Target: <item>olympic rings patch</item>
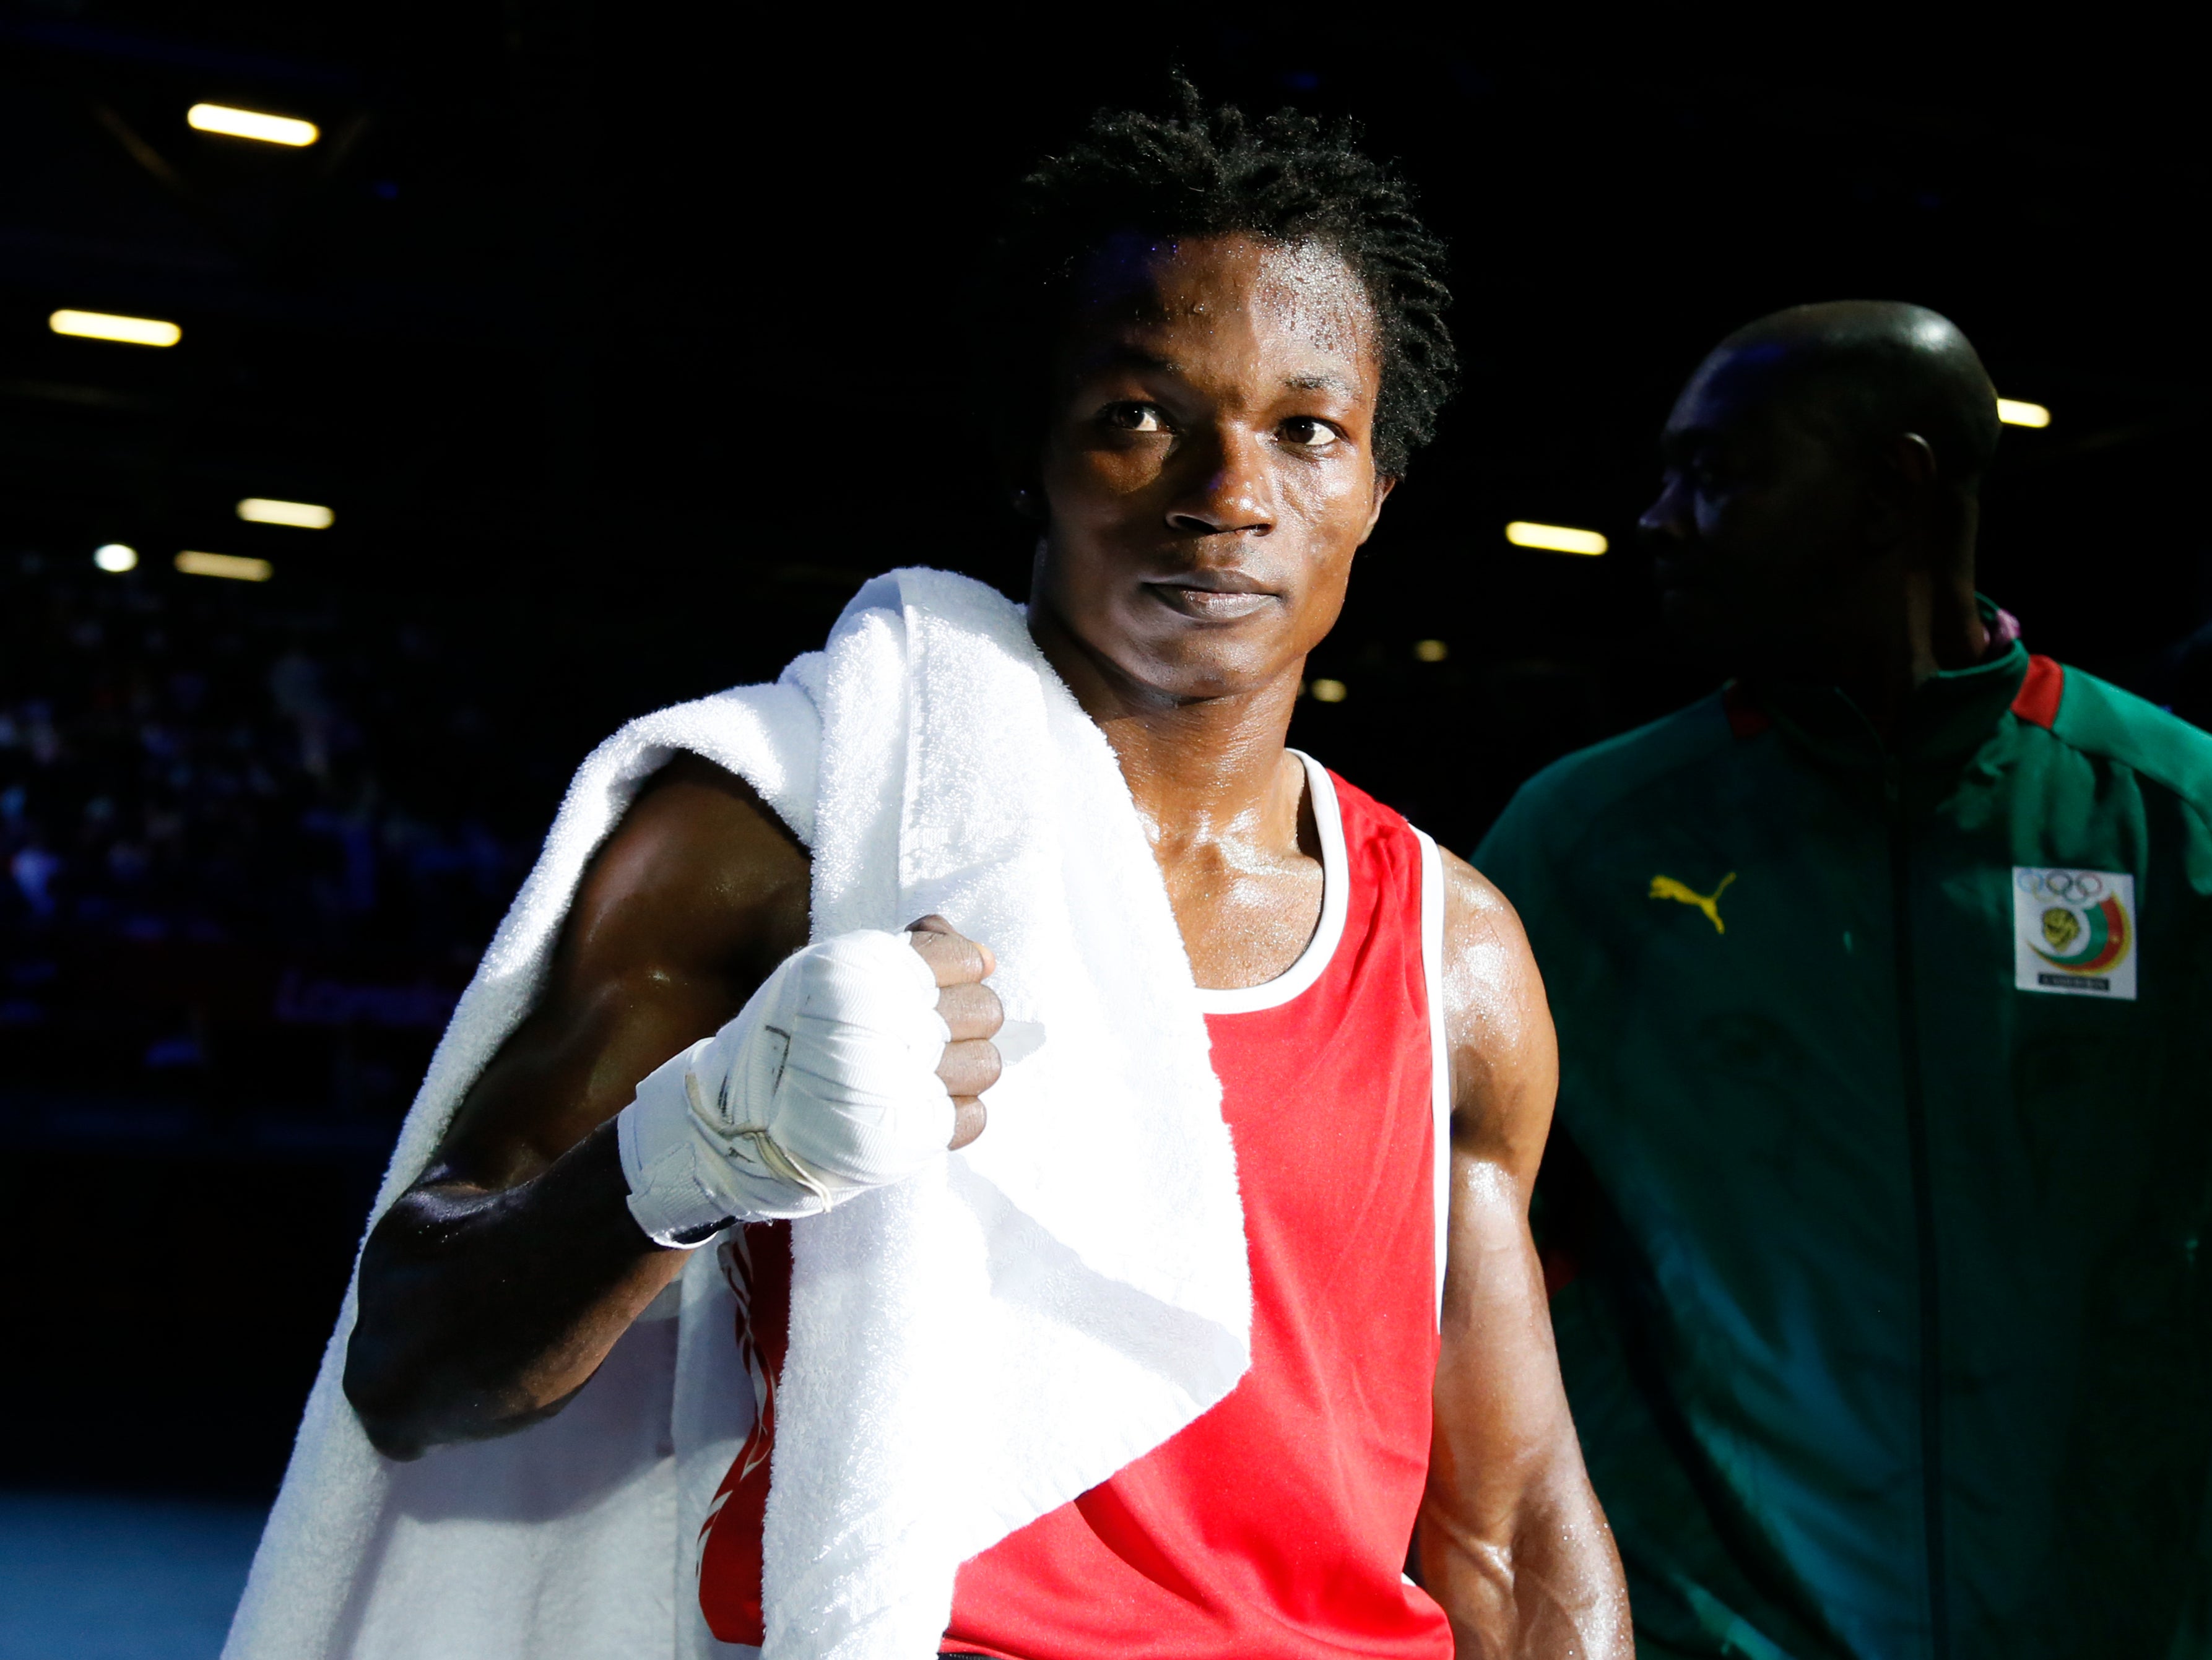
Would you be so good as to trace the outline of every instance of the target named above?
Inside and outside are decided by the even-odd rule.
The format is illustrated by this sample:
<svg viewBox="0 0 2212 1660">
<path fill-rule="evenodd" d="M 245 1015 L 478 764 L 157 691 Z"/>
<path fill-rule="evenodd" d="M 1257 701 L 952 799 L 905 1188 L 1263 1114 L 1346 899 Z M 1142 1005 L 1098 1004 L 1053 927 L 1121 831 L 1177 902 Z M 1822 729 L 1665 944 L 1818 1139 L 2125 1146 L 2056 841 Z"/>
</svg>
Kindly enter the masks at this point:
<svg viewBox="0 0 2212 1660">
<path fill-rule="evenodd" d="M 2071 868 L 2014 867 L 2014 937 L 2016 989 L 2135 1001 L 2137 994 L 2136 915 L 2134 878 L 2129 874 Z"/>
</svg>

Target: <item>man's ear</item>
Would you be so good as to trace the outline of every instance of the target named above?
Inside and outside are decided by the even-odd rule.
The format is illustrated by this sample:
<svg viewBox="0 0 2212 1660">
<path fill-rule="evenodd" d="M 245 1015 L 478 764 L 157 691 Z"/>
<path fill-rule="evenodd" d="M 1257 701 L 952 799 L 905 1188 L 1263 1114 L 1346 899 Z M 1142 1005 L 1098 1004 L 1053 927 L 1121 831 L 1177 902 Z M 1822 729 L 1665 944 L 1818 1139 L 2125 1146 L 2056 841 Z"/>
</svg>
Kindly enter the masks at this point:
<svg viewBox="0 0 2212 1660">
<path fill-rule="evenodd" d="M 1885 532 L 1905 546 L 1909 563 L 1917 566 L 1939 559 L 1951 538 L 1942 528 L 1948 521 L 1948 500 L 1954 493 L 1944 490 L 1938 464 L 1931 446 L 1923 436 L 1909 432 L 1898 435 L 1891 443 L 1885 458 L 1891 488 L 1881 493 L 1885 500 L 1881 513 Z"/>
<path fill-rule="evenodd" d="M 1931 445 L 1919 434 L 1909 432 L 1899 435 L 1891 444 L 1888 460 L 1899 475 L 1909 486 L 1924 488 L 1937 482 L 1939 470 Z"/>
<path fill-rule="evenodd" d="M 1377 473 L 1375 477 L 1369 516 L 1360 538 L 1362 546 L 1372 534 L 1386 501 L 1400 481 L 1396 476 Z"/>
<path fill-rule="evenodd" d="M 1026 520 L 1041 524 L 1047 521 L 1048 512 L 1041 488 L 1034 482 L 1017 484 L 1011 488 L 1008 500 L 1014 512 Z"/>
</svg>

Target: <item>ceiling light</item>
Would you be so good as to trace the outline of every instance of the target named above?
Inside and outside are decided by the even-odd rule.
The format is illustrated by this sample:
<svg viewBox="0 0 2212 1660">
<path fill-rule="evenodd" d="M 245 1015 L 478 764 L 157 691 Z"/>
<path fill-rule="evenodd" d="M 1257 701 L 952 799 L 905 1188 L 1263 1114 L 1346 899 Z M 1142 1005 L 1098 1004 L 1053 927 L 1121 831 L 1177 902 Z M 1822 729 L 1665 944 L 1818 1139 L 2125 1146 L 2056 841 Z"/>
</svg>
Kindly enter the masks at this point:
<svg viewBox="0 0 2212 1660">
<path fill-rule="evenodd" d="M 195 130 L 295 148 L 313 145 L 320 135 L 313 124 L 302 120 L 217 105 L 203 103 L 192 106 L 186 113 L 187 123 Z"/>
<path fill-rule="evenodd" d="M 2026 427 L 2039 428 L 2048 427 L 2052 420 L 2048 408 L 2034 403 L 1999 397 L 1997 401 L 1997 412 L 2000 423 Z"/>
<path fill-rule="evenodd" d="M 1604 535 L 1591 530 L 1529 522 L 1514 521 L 1505 525 L 1505 539 L 1515 545 L 1578 555 L 1595 556 L 1605 554 L 1609 544 Z"/>
<path fill-rule="evenodd" d="M 173 566 L 181 573 L 254 582 L 267 581 L 273 574 L 273 566 L 265 560 L 209 552 L 187 550 L 177 554 Z"/>
<path fill-rule="evenodd" d="M 237 502 L 235 510 L 239 518 L 249 522 L 319 530 L 331 527 L 334 521 L 334 511 L 326 506 L 270 499 L 248 498 Z"/>
<path fill-rule="evenodd" d="M 1430 639 L 1415 642 L 1413 648 L 1413 655 L 1418 661 L 1429 663 L 1439 663 L 1447 659 L 1449 653 L 1447 643 L 1440 639 Z"/>
<path fill-rule="evenodd" d="M 182 336 L 179 326 L 167 321 L 63 308 L 50 314 L 49 324 L 52 331 L 60 335 L 163 348 L 175 345 Z"/>
<path fill-rule="evenodd" d="M 1327 704 L 1334 704 L 1343 702 L 1348 694 L 1346 684 L 1340 680 L 1330 678 L 1320 678 L 1311 682 L 1308 689 L 1310 695 L 1316 701 Z"/>
<path fill-rule="evenodd" d="M 119 574 L 131 571 L 138 564 L 138 556 L 135 549 L 125 544 L 109 543 L 97 548 L 93 554 L 94 563 L 103 572 Z"/>
</svg>

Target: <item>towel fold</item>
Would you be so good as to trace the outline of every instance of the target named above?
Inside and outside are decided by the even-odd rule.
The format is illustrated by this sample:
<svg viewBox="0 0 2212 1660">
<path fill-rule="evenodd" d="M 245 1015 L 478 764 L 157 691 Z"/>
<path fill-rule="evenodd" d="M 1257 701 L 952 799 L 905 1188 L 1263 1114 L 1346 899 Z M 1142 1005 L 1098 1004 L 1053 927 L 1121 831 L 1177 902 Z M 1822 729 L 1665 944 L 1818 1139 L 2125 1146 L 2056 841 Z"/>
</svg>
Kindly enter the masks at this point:
<svg viewBox="0 0 2212 1660">
<path fill-rule="evenodd" d="M 743 775 L 811 851 L 815 937 L 943 915 L 997 952 L 996 987 L 1012 1019 L 1049 1035 L 989 1093 L 986 1135 L 915 1178 L 794 1224 L 792 1319 L 763 1544 L 767 1656 L 921 1657 L 936 1652 L 959 1562 L 1153 1448 L 1228 1393 L 1249 1363 L 1249 1284 L 1232 1153 L 1191 973 L 1155 863 L 1112 750 L 1036 649 L 1019 609 L 983 585 L 944 573 L 906 569 L 868 584 L 842 614 L 824 651 L 797 660 L 774 686 L 742 688 L 634 721 L 586 760 L 526 883 L 457 1011 L 402 1135 L 377 1212 L 419 1175 L 465 1090 L 529 1009 L 585 866 L 646 778 L 684 748 Z M 226 1653 L 234 1660 L 326 1656 L 686 1656 L 714 1651 L 696 1615 L 695 1542 L 713 1493 L 750 1421 L 751 1395 L 730 1336 L 734 1305 L 705 1251 L 565 1413 L 516 1435 L 392 1465 L 369 1449 L 337 1384 L 355 1304 L 349 1291 Z"/>
</svg>

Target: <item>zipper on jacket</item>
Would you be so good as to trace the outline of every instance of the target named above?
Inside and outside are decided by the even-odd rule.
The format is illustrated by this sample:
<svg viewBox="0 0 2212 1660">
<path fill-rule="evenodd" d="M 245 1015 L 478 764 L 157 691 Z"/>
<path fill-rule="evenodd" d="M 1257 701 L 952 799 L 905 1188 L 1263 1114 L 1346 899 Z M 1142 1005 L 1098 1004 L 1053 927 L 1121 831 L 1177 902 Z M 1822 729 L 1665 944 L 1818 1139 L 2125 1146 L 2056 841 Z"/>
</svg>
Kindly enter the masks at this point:
<svg viewBox="0 0 2212 1660">
<path fill-rule="evenodd" d="M 1912 941 L 1908 836 L 1899 761 L 1893 757 L 1886 761 L 1885 791 L 1889 818 L 1892 899 L 1899 1028 L 1917 1248 L 1919 1425 L 1928 1601 L 1933 1660 L 1948 1660 L 1949 1644 L 1943 1514 L 1942 1328 L 1934 1197 L 1929 1133 L 1923 1087 Z"/>
</svg>

